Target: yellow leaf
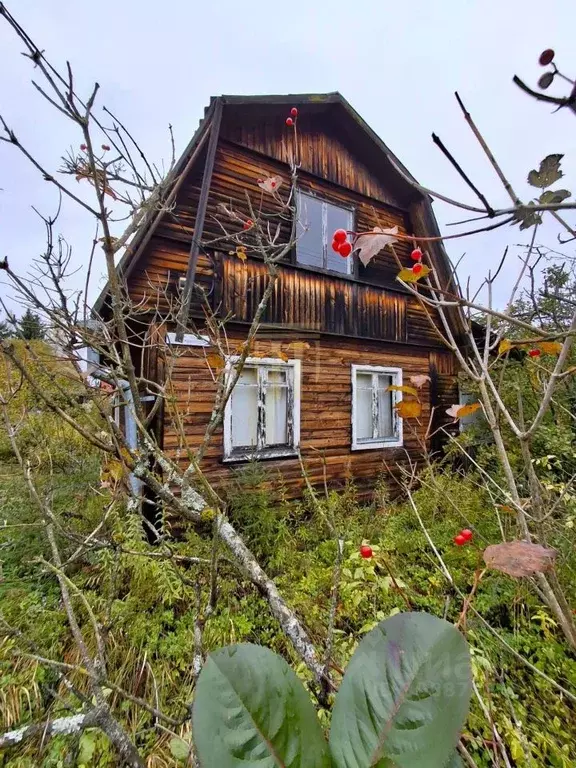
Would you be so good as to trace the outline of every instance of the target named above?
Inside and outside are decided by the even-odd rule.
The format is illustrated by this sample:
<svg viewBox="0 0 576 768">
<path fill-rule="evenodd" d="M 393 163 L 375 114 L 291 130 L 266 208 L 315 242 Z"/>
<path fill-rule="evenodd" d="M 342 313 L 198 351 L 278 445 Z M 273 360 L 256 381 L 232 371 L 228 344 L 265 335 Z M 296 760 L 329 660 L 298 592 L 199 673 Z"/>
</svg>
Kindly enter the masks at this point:
<svg viewBox="0 0 576 768">
<path fill-rule="evenodd" d="M 206 356 L 206 360 L 209 366 L 217 371 L 223 370 L 224 366 L 224 361 L 221 356 L 217 353 L 213 353 Z"/>
<path fill-rule="evenodd" d="M 551 355 L 558 356 L 562 350 L 563 346 L 562 342 L 554 341 L 545 341 L 539 343 L 539 348 L 543 354 L 547 355 Z"/>
<path fill-rule="evenodd" d="M 387 391 L 396 391 L 415 396 L 417 397 L 418 393 L 416 388 L 404 385 L 401 386 L 397 385 L 391 385 L 387 387 Z"/>
<path fill-rule="evenodd" d="M 414 283 L 423 278 L 427 276 L 432 271 L 429 267 L 425 265 L 421 265 L 422 269 L 418 273 L 414 273 L 412 268 L 403 268 L 397 276 L 397 279 L 401 280 L 408 283 Z"/>
<path fill-rule="evenodd" d="M 229 255 L 234 256 L 235 256 L 243 261 L 243 262 L 246 261 L 247 257 L 246 251 L 244 246 L 236 246 L 238 247 L 234 250 L 229 251 Z"/>
<path fill-rule="evenodd" d="M 116 459 L 110 459 L 106 461 L 101 469 L 100 476 L 101 483 L 103 487 L 109 487 L 113 484 L 117 484 L 122 479 L 124 472 L 124 468 L 121 462 Z"/>
<path fill-rule="evenodd" d="M 398 415 L 402 418 L 417 418 L 421 415 L 422 409 L 421 403 L 416 400 L 404 400 L 404 399 L 397 403 L 396 408 Z"/>
<path fill-rule="evenodd" d="M 498 349 L 498 355 L 502 355 L 512 349 L 514 345 L 513 345 L 511 341 L 507 339 L 503 339 L 499 344 Z"/>
<path fill-rule="evenodd" d="M 455 419 L 463 418 L 464 417 L 470 415 L 478 410 L 482 405 L 478 402 L 465 405 L 455 404 L 446 410 L 447 414 Z"/>
<path fill-rule="evenodd" d="M 288 349 L 293 350 L 296 355 L 301 354 L 305 350 L 310 348 L 310 344 L 307 342 L 299 341 L 295 341 L 288 344 Z"/>
</svg>

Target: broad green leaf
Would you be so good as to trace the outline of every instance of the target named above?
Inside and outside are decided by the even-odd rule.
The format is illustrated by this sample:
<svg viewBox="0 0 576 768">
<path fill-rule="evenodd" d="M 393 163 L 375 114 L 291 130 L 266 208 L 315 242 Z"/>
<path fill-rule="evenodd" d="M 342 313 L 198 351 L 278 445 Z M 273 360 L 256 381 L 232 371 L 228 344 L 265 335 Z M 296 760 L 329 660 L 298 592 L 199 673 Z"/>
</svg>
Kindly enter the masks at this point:
<svg viewBox="0 0 576 768">
<path fill-rule="evenodd" d="M 311 701 L 303 685 L 284 659 L 266 648 L 251 644 L 240 644 L 226 647 L 210 654 L 199 676 L 193 710 L 193 739 L 202 768 L 281 768 L 330 768 L 329 750 Z"/>
<path fill-rule="evenodd" d="M 330 745 L 335 768 L 444 768 L 452 756 L 467 715 L 471 692 L 471 669 L 470 656 L 465 639 L 452 624 L 428 614 L 411 612 L 399 614 L 381 623 L 362 640 L 348 666 L 334 705 L 330 737 Z"/>
<path fill-rule="evenodd" d="M 560 163 L 564 155 L 562 154 L 551 154 L 541 161 L 538 172 L 534 169 L 529 172 L 527 179 L 530 185 L 544 189 L 552 185 L 562 177 L 563 173 L 560 169 Z"/>
<path fill-rule="evenodd" d="M 94 754 L 96 746 L 97 732 L 93 729 L 88 729 L 82 733 L 79 743 L 79 750 L 77 760 L 79 765 L 88 765 L 92 764 L 92 758 Z"/>
<path fill-rule="evenodd" d="M 528 204 L 517 209 L 514 215 L 515 221 L 520 223 L 520 230 L 524 230 L 536 225 L 542 223 L 542 218 L 541 214 L 533 210 L 534 204 L 529 202 Z"/>
<path fill-rule="evenodd" d="M 548 190 L 542 193 L 539 198 L 539 203 L 549 205 L 554 204 L 558 204 L 562 202 L 571 196 L 571 191 L 564 189 L 558 190 Z"/>
<path fill-rule="evenodd" d="M 463 768 L 463 762 L 459 755 L 455 750 L 450 760 L 446 765 L 445 768 Z"/>
<path fill-rule="evenodd" d="M 190 746 L 187 742 L 182 739 L 178 737 L 173 737 L 169 743 L 169 748 L 172 755 L 175 759 L 182 761 L 187 759 L 189 755 L 190 751 Z"/>
</svg>

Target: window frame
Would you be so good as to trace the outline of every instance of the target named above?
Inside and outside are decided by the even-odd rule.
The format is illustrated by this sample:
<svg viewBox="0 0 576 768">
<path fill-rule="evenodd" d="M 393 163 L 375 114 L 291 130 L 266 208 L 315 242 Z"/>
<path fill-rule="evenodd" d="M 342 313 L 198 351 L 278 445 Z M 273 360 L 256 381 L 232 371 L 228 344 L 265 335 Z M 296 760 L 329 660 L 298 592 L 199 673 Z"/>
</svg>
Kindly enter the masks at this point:
<svg viewBox="0 0 576 768">
<path fill-rule="evenodd" d="M 114 393 L 112 406 L 113 408 L 113 420 L 123 434 L 126 442 L 126 446 L 131 450 L 138 450 L 138 431 L 133 406 L 134 402 L 132 392 L 129 383 L 123 380 L 119 382 L 119 389 Z M 143 481 L 138 478 L 131 472 L 129 475 L 129 480 L 133 494 L 137 497 L 142 493 Z M 142 402 L 145 398 L 140 398 Z"/>
<path fill-rule="evenodd" d="M 351 368 L 351 383 L 352 387 L 351 408 L 351 427 L 352 433 L 351 450 L 368 450 L 386 448 L 395 448 L 403 446 L 403 422 L 395 407 L 401 399 L 401 392 L 392 391 L 392 419 L 394 436 L 389 438 L 357 439 L 356 415 L 357 405 L 357 374 L 372 373 L 372 401 L 376 404 L 373 408 L 373 425 L 377 422 L 377 414 L 374 408 L 377 408 L 377 391 L 374 387 L 374 378 L 379 375 L 387 375 L 392 377 L 394 386 L 402 386 L 403 372 L 401 368 L 396 367 L 353 364 Z"/>
<path fill-rule="evenodd" d="M 269 459 L 298 456 L 300 441 L 301 370 L 301 361 L 297 359 L 285 360 L 278 358 L 247 358 L 243 366 L 243 370 L 254 366 L 257 370 L 258 403 L 257 426 L 257 442 L 265 441 L 265 420 L 262 428 L 262 415 L 265 411 L 265 377 L 260 369 L 274 368 L 288 371 L 287 382 L 287 433 L 290 441 L 283 445 L 254 447 L 248 450 L 244 447 L 234 447 L 232 440 L 232 413 L 233 389 L 226 403 L 223 424 L 223 440 L 224 444 L 223 463 L 248 461 L 254 459 Z M 229 356 L 226 360 L 225 380 L 228 381 L 235 366 L 240 360 L 239 356 Z"/>
<path fill-rule="evenodd" d="M 300 217 L 301 204 L 300 203 L 302 196 L 314 199 L 322 204 L 322 229 L 323 241 L 322 266 L 320 267 L 302 262 L 298 260 L 298 241 L 302 235 L 298 236 L 294 249 L 294 263 L 302 268 L 318 270 L 336 275 L 347 277 L 353 277 L 355 273 L 354 265 L 354 261 L 350 256 L 346 260 L 346 271 L 342 272 L 328 268 L 328 249 L 331 248 L 331 237 L 327 227 L 328 215 L 328 210 L 327 206 L 331 205 L 349 213 L 350 215 L 350 225 L 347 229 L 354 232 L 356 209 L 352 204 L 347 204 L 344 202 L 337 202 L 325 196 L 298 187 L 296 190 L 296 211 L 297 223 L 302 228 L 303 234 L 307 231 Z"/>
</svg>

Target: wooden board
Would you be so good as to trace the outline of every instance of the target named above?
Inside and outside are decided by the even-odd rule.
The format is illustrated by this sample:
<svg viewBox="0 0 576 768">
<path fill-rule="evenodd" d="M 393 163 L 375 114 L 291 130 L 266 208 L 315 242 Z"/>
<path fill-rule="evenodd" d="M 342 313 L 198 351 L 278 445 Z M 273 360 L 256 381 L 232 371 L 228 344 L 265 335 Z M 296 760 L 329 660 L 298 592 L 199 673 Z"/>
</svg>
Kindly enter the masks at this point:
<svg viewBox="0 0 576 768">
<path fill-rule="evenodd" d="M 301 398 L 301 452 L 310 480 L 314 485 L 323 484 L 325 475 L 330 486 L 341 487 L 349 476 L 358 479 L 362 487 L 373 487 L 382 475 L 394 474 L 410 460 L 419 461 L 428 443 L 425 437 L 431 414 L 430 389 L 427 384 L 421 391 L 423 410 L 420 420 L 404 420 L 404 444 L 402 448 L 373 449 L 358 451 L 351 451 L 351 364 L 379 365 L 402 368 L 405 381 L 412 375 L 428 374 L 430 369 L 430 355 L 428 351 L 402 346 L 333 338 L 320 335 L 297 345 L 290 336 L 257 340 L 253 351 L 256 356 L 279 357 L 285 355 L 302 359 Z M 185 465 L 188 450 L 195 451 L 200 444 L 211 414 L 215 389 L 206 360 L 211 349 L 184 348 L 174 365 L 171 390 L 172 402 L 166 406 L 164 440 L 164 446 Z M 202 467 L 210 481 L 225 488 L 235 473 L 242 470 L 242 464 L 223 464 L 223 437 L 219 428 L 208 448 Z M 280 471 L 287 496 L 300 497 L 304 487 L 298 459 L 283 459 L 262 462 L 268 472 Z M 230 329 L 228 335 L 232 353 L 242 340 L 241 329 Z M 455 374 L 443 374 L 439 389 L 453 386 Z M 176 427 L 177 420 L 169 415 L 178 412 L 182 430 Z"/>
</svg>

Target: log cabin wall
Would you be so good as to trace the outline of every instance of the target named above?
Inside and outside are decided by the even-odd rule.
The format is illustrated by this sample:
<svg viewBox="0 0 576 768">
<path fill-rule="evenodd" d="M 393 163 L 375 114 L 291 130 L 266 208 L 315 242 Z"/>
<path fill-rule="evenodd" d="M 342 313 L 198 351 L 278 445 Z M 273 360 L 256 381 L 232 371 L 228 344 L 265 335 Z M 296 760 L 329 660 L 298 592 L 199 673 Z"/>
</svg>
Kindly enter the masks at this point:
<svg viewBox="0 0 576 768">
<path fill-rule="evenodd" d="M 353 275 L 337 274 L 297 264 L 294 252 L 286 258 L 264 317 L 263 331 L 275 329 L 279 334 L 272 340 L 261 337 L 256 354 L 302 358 L 301 447 L 313 482 L 323 482 L 325 470 L 330 483 L 338 485 L 351 475 L 368 487 L 386 467 L 421 455 L 432 406 L 436 406 L 434 429 L 446 424 L 445 408 L 457 401 L 457 372 L 452 356 L 444 350 L 435 327 L 439 325 L 395 279 L 399 267 L 388 249 L 374 258 L 366 269 L 356 262 Z M 281 109 L 264 107 L 249 120 L 240 118 L 234 110 L 225 110 L 215 160 L 196 278 L 204 299 L 215 312 L 233 317 L 227 333 L 240 342 L 268 280 L 264 263 L 255 255 L 244 262 L 229 253 L 220 222 L 232 232 L 241 227 L 221 213 L 221 203 L 246 217 L 250 216 L 246 193 L 261 212 L 272 216 L 279 208 L 272 197 L 259 191 L 258 179 L 279 174 L 285 182 L 279 194 L 288 194 L 291 145 Z M 299 188 L 354 209 L 356 230 L 397 226 L 402 233 L 412 232 L 414 201 L 402 185 L 384 184 L 378 161 L 370 162 L 368 149 L 333 109 L 328 109 L 307 118 L 303 111 L 298 123 L 303 135 Z M 423 392 L 424 410 L 419 424 L 405 419 L 404 448 L 351 451 L 351 369 L 352 364 L 402 367 L 405 382 L 410 375 L 425 373 L 431 376 L 431 384 Z M 193 169 L 180 188 L 174 209 L 163 217 L 127 279 L 129 295 L 141 306 L 165 318 L 178 293 L 179 280 L 186 272 L 203 174 L 202 164 Z M 212 408 L 214 387 L 202 349 L 182 347 L 171 377 L 176 405 L 183 416 L 186 439 L 191 450 L 199 444 Z M 239 466 L 224 463 L 221 432 L 213 440 L 204 467 L 210 479 L 224 483 Z M 292 496 L 300 495 L 304 482 L 296 459 L 279 459 L 265 462 L 272 472 L 280 471 Z M 176 454 L 181 446 L 169 413 L 164 414 L 164 446 Z M 400 240 L 394 248 L 402 264 L 410 264 L 411 242 Z M 202 326 L 203 312 L 198 290 L 191 308 L 192 321 Z M 285 243 L 290 237 L 290 223 L 285 221 L 280 237 Z M 310 347 L 290 347 L 303 338 Z M 437 438 L 427 447 L 438 448 Z"/>
<path fill-rule="evenodd" d="M 397 475 L 400 466 L 407 466 L 408 460 L 417 461 L 427 443 L 425 436 L 430 416 L 430 389 L 427 383 L 421 392 L 423 410 L 420 420 L 403 420 L 403 446 L 398 448 L 351 450 L 351 431 L 352 365 L 370 365 L 402 368 L 405 381 L 412 375 L 430 374 L 430 352 L 423 348 L 321 335 L 288 334 L 272 337 L 264 329 L 255 342 L 253 354 L 256 358 L 301 359 L 300 450 L 310 481 L 315 486 L 322 486 L 326 478 L 330 487 L 342 487 L 348 478 L 353 478 L 360 491 L 371 489 L 382 475 Z M 171 402 L 165 417 L 164 448 L 186 466 L 186 450 L 200 446 L 212 409 L 216 386 L 207 372 L 205 350 L 193 347 L 182 347 L 178 357 L 173 366 L 171 378 Z M 245 462 L 223 462 L 223 433 L 221 427 L 214 436 L 201 466 L 210 481 L 225 488 L 234 476 L 245 467 Z M 299 497 L 303 490 L 303 480 L 299 460 L 295 457 L 262 461 L 272 481 L 282 478 L 286 497 Z M 228 329 L 230 342 L 239 346 L 245 337 L 240 327 Z M 185 439 L 172 416 L 173 409 L 177 409 Z"/>
</svg>

